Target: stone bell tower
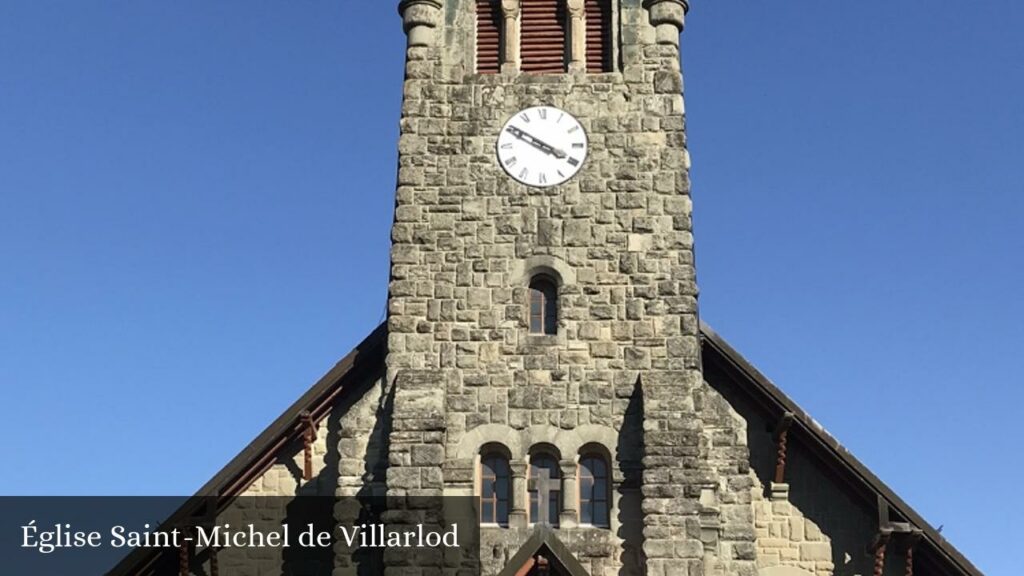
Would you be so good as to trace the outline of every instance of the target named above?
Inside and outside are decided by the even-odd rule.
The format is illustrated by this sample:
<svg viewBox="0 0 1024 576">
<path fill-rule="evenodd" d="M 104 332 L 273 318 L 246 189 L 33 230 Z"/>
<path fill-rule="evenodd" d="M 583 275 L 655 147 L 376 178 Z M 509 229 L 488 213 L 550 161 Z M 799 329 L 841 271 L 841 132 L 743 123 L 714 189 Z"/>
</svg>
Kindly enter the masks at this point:
<svg viewBox="0 0 1024 576">
<path fill-rule="evenodd" d="M 743 454 L 719 462 L 711 459 L 700 404 L 703 393 L 679 39 L 688 5 L 685 0 L 404 0 L 398 5 L 408 39 L 402 112 L 389 300 L 387 369 L 393 402 L 386 487 L 390 495 L 471 495 L 481 498 L 483 574 L 517 574 L 519 558 L 553 563 L 552 574 L 697 576 L 727 567 L 733 575 L 750 569 L 734 552 L 752 539 L 752 528 L 729 529 L 728 504 L 742 500 Z M 586 135 L 587 155 L 580 158 L 536 135 L 513 134 L 551 161 L 579 161 L 578 172 L 558 186 L 536 185 L 503 157 L 497 142 L 509 120 L 536 106 L 549 106 L 576 119 Z M 522 552 L 541 527 L 574 557 L 560 558 L 548 546 Z"/>
</svg>

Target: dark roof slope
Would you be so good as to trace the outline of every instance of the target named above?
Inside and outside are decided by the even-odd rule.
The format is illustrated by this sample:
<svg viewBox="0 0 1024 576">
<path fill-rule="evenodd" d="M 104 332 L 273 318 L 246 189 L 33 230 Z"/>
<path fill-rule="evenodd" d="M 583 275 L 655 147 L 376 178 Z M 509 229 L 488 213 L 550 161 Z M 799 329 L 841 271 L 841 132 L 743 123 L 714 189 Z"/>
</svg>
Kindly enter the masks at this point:
<svg viewBox="0 0 1024 576">
<path fill-rule="evenodd" d="M 525 573 L 527 569 L 533 566 L 532 559 L 539 553 L 557 563 L 557 568 L 554 573 L 559 574 L 566 573 L 572 576 L 589 576 L 579 561 L 557 537 L 551 527 L 542 524 L 536 526 L 531 536 L 508 562 L 505 568 L 497 576 L 514 576 Z"/>
</svg>

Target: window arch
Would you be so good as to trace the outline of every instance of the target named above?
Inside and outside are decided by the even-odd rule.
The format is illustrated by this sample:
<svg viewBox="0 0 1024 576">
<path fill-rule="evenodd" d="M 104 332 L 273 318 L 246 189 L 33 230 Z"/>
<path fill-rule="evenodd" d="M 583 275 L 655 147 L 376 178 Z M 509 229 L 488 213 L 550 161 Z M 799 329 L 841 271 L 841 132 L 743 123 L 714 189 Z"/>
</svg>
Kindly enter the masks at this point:
<svg viewBox="0 0 1024 576">
<path fill-rule="evenodd" d="M 476 68 L 478 73 L 485 74 L 495 74 L 500 71 L 502 62 L 502 43 L 503 39 L 502 24 L 502 10 L 499 0 L 476 0 L 476 33 Z"/>
<path fill-rule="evenodd" d="M 613 44 L 612 27 L 612 0 L 585 0 L 584 9 L 586 24 L 586 71 L 592 73 L 613 71 L 613 55 L 612 48 Z"/>
<path fill-rule="evenodd" d="M 558 295 L 557 284 L 551 277 L 544 275 L 538 275 L 531 279 L 529 287 L 529 315 L 530 334 L 556 335 L 558 328 Z"/>
<path fill-rule="evenodd" d="M 497 524 L 504 527 L 508 527 L 510 505 L 511 483 L 509 461 L 507 456 L 494 450 L 484 453 L 481 459 L 480 472 L 480 505 L 481 523 Z"/>
<path fill-rule="evenodd" d="M 540 74 L 565 72 L 567 67 L 567 23 L 565 0 L 521 0 L 521 38 L 520 42 L 521 60 L 521 68 L 523 72 Z"/>
<path fill-rule="evenodd" d="M 562 509 L 561 488 L 561 471 L 558 459 L 549 453 L 545 452 L 540 452 L 530 457 L 528 489 L 529 495 L 529 518 L 531 523 L 540 524 L 546 524 L 556 528 L 559 524 L 559 515 Z"/>
<path fill-rule="evenodd" d="M 579 511 L 581 524 L 587 524 L 600 527 L 610 527 L 610 479 L 608 462 L 603 456 L 595 453 L 586 453 L 580 459 L 578 476 L 579 488 Z"/>
</svg>

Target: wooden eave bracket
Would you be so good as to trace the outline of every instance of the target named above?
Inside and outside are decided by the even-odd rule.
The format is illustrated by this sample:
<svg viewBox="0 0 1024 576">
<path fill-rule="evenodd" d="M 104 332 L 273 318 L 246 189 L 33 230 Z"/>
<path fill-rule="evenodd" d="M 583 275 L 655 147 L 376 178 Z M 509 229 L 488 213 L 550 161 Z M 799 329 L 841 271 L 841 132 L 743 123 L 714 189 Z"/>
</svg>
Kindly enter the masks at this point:
<svg viewBox="0 0 1024 576">
<path fill-rule="evenodd" d="M 903 547 L 910 550 L 922 539 L 924 534 L 923 530 L 908 522 L 893 522 L 890 517 L 890 506 L 888 502 L 882 495 L 877 495 L 879 532 L 868 548 L 868 552 L 875 552 L 880 545 L 886 545 L 892 540 L 898 540 Z"/>
<path fill-rule="evenodd" d="M 884 529 L 888 528 L 893 534 L 906 535 L 916 533 L 920 534 L 922 531 L 909 522 L 892 522 L 890 515 L 890 507 L 889 503 L 880 493 L 877 497 L 878 507 L 878 521 L 880 528 Z"/>
<path fill-rule="evenodd" d="M 785 481 L 785 471 L 787 458 L 788 442 L 788 432 L 795 419 L 795 414 L 786 410 L 782 415 L 772 431 L 772 435 L 777 445 L 777 458 L 774 482 L 782 485 Z"/>
<path fill-rule="evenodd" d="M 178 566 L 179 576 L 190 576 L 190 546 L 189 544 L 191 540 L 188 536 L 190 532 L 190 526 L 184 525 L 180 530 L 184 536 L 179 546 L 178 555 Z"/>
<path fill-rule="evenodd" d="M 795 419 L 795 415 L 793 412 L 785 411 L 781 416 L 773 431 L 773 439 L 778 440 L 783 435 L 787 434 Z"/>
<path fill-rule="evenodd" d="M 202 518 L 202 524 L 209 529 L 213 529 L 217 524 L 217 518 L 219 507 L 219 499 L 215 493 L 206 499 L 205 508 Z M 208 548 L 209 576 L 219 576 L 219 571 L 218 548 L 212 545 Z"/>
<path fill-rule="evenodd" d="M 876 553 L 879 549 L 887 546 L 891 540 L 893 532 L 891 528 L 881 528 L 878 533 L 877 532 L 867 548 L 867 552 L 870 554 Z"/>
<path fill-rule="evenodd" d="M 316 430 L 317 425 L 310 412 L 308 410 L 300 412 L 299 421 L 303 436 L 304 465 L 303 476 L 305 481 L 311 480 L 313 476 L 313 460 L 312 447 L 317 437 Z"/>
</svg>

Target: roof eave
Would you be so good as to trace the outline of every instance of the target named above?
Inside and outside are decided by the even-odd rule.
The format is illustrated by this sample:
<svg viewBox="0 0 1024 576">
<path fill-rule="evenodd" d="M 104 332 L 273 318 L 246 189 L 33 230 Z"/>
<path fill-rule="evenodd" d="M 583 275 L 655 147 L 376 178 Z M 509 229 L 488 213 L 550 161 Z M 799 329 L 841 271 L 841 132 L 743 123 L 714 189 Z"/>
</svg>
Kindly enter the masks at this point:
<svg viewBox="0 0 1024 576">
<path fill-rule="evenodd" d="M 910 506 L 904 501 L 811 417 L 729 344 L 705 322 L 701 320 L 700 329 L 704 342 L 730 362 L 734 368 L 744 375 L 755 391 L 776 405 L 780 413 L 787 412 L 794 414 L 797 423 L 806 433 L 808 438 L 817 443 L 818 447 L 834 455 L 846 471 L 887 502 L 891 508 L 922 529 L 927 542 L 963 572 L 975 576 L 983 576 L 982 572 L 976 567 Z"/>
</svg>

